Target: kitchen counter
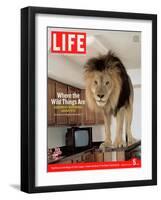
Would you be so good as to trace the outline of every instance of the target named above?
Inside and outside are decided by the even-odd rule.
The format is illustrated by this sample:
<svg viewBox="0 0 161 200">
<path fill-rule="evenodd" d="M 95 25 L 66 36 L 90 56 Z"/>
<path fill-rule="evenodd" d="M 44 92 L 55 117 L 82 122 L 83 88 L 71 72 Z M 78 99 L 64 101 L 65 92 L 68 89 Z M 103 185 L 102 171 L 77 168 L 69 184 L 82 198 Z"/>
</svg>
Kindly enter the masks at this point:
<svg viewBox="0 0 161 200">
<path fill-rule="evenodd" d="M 48 160 L 48 164 L 56 164 L 63 163 L 61 164 L 70 163 L 89 162 L 95 162 L 112 161 L 115 157 L 115 160 L 128 160 L 132 158 L 132 157 L 141 157 L 141 151 L 140 149 L 141 141 L 137 141 L 137 142 L 127 147 L 115 148 L 106 148 L 103 150 L 99 149 L 98 146 L 95 146 L 89 149 L 79 152 L 71 153 L 67 153 L 61 156 L 56 159 L 50 159 Z M 138 155 L 139 153 L 139 156 Z"/>
<path fill-rule="evenodd" d="M 62 156 L 60 156 L 56 159 L 48 159 L 48 164 L 55 164 L 55 163 L 59 164 L 60 162 L 62 163 L 68 160 L 72 160 L 71 162 L 71 164 L 74 159 L 75 161 L 77 157 L 79 159 L 76 161 L 83 161 L 81 162 L 86 161 L 81 159 L 83 159 L 83 155 L 85 155 L 89 153 L 92 154 L 90 153 L 94 152 L 95 148 L 91 148 L 80 152 L 71 154 L 72 153 Z"/>
</svg>

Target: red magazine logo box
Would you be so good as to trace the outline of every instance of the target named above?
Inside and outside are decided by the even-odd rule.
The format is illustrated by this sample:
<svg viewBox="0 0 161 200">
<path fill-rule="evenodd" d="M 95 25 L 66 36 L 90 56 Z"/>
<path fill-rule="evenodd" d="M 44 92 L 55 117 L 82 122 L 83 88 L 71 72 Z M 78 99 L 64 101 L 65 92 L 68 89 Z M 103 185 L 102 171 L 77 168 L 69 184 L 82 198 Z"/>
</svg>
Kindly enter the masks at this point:
<svg viewBox="0 0 161 200">
<path fill-rule="evenodd" d="M 51 34 L 51 53 L 60 53 L 77 54 L 86 54 L 86 33 L 82 32 L 66 32 L 52 31 Z"/>
</svg>

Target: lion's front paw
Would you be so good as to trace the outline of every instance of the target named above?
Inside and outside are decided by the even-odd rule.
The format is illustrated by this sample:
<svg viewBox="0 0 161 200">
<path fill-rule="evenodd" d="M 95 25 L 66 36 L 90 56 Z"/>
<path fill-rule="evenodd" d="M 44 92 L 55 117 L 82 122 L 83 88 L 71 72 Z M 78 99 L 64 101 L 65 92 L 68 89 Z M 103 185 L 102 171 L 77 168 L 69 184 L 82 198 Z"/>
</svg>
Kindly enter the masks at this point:
<svg viewBox="0 0 161 200">
<path fill-rule="evenodd" d="M 116 138 L 113 144 L 113 145 L 115 148 L 126 147 L 126 142 L 122 139 Z"/>
<path fill-rule="evenodd" d="M 112 147 L 112 141 L 110 140 L 106 140 L 103 144 L 102 142 L 99 148 L 102 149 L 110 147 Z"/>
<path fill-rule="evenodd" d="M 128 140 L 128 146 L 129 146 L 137 142 L 137 141 L 138 140 L 133 137 L 129 137 Z"/>
</svg>

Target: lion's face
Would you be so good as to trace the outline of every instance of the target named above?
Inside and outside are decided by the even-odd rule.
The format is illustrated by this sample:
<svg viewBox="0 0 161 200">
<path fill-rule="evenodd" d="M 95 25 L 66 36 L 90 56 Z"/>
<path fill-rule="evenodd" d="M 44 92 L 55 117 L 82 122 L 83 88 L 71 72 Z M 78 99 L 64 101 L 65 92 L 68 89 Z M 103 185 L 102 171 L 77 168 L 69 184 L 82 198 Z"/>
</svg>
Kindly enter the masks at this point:
<svg viewBox="0 0 161 200">
<path fill-rule="evenodd" d="M 91 91 L 93 95 L 93 97 L 96 103 L 99 107 L 103 107 L 105 106 L 112 91 L 113 86 L 111 77 L 107 70 L 106 71 L 98 72 L 92 72 L 90 80 L 90 85 Z"/>
<path fill-rule="evenodd" d="M 93 110 L 99 111 L 105 108 L 109 110 L 112 108 L 114 111 L 116 107 L 117 107 L 122 87 L 124 82 L 124 88 L 127 88 L 127 84 L 128 76 L 126 72 L 126 70 L 120 59 L 110 52 L 108 52 L 108 54 L 89 59 L 85 64 L 84 69 L 85 69 L 84 73 L 85 87 L 87 104 L 90 109 Z M 125 98 L 124 95 L 123 98 Z M 125 84 L 126 81 L 126 86 Z"/>
</svg>

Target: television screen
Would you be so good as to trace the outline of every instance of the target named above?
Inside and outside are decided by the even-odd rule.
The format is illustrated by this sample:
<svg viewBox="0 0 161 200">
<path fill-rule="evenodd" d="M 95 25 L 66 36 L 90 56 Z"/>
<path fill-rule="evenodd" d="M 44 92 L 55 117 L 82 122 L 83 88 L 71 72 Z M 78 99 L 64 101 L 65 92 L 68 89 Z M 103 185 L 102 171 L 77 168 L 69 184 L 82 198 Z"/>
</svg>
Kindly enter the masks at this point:
<svg viewBox="0 0 161 200">
<path fill-rule="evenodd" d="M 89 141 L 89 137 L 88 130 L 79 130 L 75 131 L 75 147 L 81 147 L 88 146 Z"/>
</svg>

